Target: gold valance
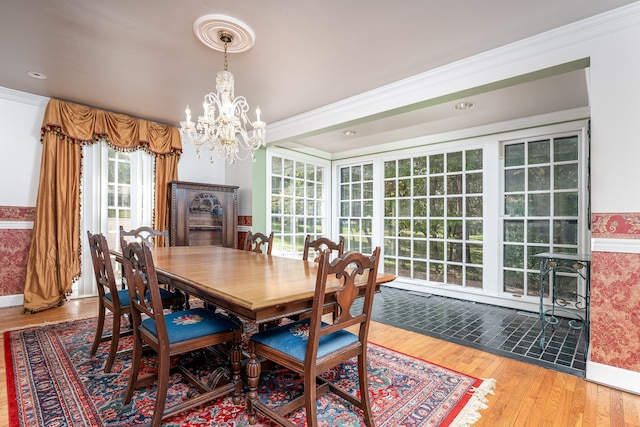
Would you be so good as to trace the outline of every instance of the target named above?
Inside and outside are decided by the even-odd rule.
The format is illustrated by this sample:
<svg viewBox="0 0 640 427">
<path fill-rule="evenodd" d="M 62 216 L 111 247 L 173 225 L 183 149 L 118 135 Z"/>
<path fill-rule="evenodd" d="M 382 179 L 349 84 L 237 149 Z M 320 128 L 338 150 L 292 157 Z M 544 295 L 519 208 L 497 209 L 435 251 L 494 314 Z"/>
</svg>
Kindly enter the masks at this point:
<svg viewBox="0 0 640 427">
<path fill-rule="evenodd" d="M 177 166 L 182 149 L 178 128 L 55 99 L 51 99 L 46 109 L 41 130 L 41 141 L 43 145 L 39 186 L 36 205 L 36 212 L 29 254 L 24 295 L 24 307 L 26 311 L 38 311 L 59 305 L 70 291 L 74 278 L 79 277 L 81 240 L 80 219 L 80 181 L 82 173 L 81 145 L 88 145 L 104 140 L 114 148 L 122 150 L 132 150 L 143 149 L 156 157 L 155 168 L 155 178 L 156 190 L 154 206 L 154 227 L 164 229 L 166 222 L 166 198 L 168 182 L 178 179 Z"/>
</svg>

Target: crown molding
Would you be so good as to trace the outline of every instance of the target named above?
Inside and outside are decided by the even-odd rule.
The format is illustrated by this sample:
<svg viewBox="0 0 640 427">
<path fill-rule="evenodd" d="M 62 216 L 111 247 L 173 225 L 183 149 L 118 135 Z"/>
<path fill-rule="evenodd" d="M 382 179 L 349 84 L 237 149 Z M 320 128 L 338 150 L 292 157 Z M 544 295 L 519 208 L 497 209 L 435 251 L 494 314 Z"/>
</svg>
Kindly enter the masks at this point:
<svg viewBox="0 0 640 427">
<path fill-rule="evenodd" d="M 626 6 L 567 25 L 431 70 L 278 122 L 267 125 L 267 145 L 291 141 L 298 137 L 311 135 L 345 126 L 350 122 L 365 120 L 370 117 L 439 97 L 493 83 L 536 71 L 576 61 L 585 61 L 588 67 L 588 54 L 582 48 L 563 53 L 564 58 L 560 61 L 556 55 L 548 55 L 544 60 L 539 58 L 532 64 L 531 59 L 535 56 L 565 49 L 596 38 L 618 32 L 640 24 L 640 1 Z"/>
<path fill-rule="evenodd" d="M 21 103 L 38 107 L 46 107 L 47 104 L 50 98 L 19 91 L 3 87 L 0 87 L 0 99 Z"/>
</svg>

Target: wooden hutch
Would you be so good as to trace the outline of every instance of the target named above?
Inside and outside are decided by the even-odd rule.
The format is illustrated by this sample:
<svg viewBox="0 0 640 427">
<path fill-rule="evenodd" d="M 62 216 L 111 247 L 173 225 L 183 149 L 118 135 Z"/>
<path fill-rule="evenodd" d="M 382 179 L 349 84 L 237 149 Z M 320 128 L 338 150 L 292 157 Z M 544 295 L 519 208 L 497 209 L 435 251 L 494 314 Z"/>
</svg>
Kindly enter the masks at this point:
<svg viewBox="0 0 640 427">
<path fill-rule="evenodd" d="M 237 227 L 238 221 L 238 200 L 237 196 L 238 186 L 232 186 L 176 181 L 172 181 L 168 184 L 169 234 L 169 246 L 195 246 L 212 245 L 236 248 L 238 239 Z"/>
</svg>

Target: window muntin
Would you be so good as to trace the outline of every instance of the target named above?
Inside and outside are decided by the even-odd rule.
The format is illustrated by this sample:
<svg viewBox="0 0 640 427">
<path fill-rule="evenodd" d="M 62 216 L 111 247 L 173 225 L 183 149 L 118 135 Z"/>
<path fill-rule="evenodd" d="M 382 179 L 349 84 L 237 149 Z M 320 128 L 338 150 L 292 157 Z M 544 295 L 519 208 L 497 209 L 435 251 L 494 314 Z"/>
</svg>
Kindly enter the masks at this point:
<svg viewBox="0 0 640 427">
<path fill-rule="evenodd" d="M 579 237 L 583 226 L 580 221 L 581 211 L 580 184 L 580 140 L 578 134 L 520 140 L 505 143 L 503 147 L 504 160 L 503 173 L 502 271 L 503 291 L 515 295 L 539 296 L 539 261 L 534 255 L 545 252 L 577 254 L 582 243 Z M 576 274 L 558 273 L 557 285 L 560 291 L 577 291 L 580 284 Z M 548 286 L 544 292 L 548 296 Z"/>
<path fill-rule="evenodd" d="M 471 149 L 445 153 L 441 153 L 384 161 L 384 266 L 385 272 L 401 277 L 476 288 L 483 288 L 483 149 Z"/>
<path fill-rule="evenodd" d="M 326 184 L 326 166 L 273 154 L 270 159 L 271 171 L 270 225 L 274 235 L 272 254 L 276 255 L 295 257 L 301 257 L 305 238 L 308 233 L 314 239 L 328 234 L 325 225 L 327 199 Z"/>
<path fill-rule="evenodd" d="M 370 253 L 374 250 L 372 244 L 374 205 L 374 192 L 373 188 L 374 176 L 372 163 L 367 163 L 340 167 L 338 173 L 338 236 L 345 239 L 345 251 L 353 250 L 365 253 Z"/>
</svg>

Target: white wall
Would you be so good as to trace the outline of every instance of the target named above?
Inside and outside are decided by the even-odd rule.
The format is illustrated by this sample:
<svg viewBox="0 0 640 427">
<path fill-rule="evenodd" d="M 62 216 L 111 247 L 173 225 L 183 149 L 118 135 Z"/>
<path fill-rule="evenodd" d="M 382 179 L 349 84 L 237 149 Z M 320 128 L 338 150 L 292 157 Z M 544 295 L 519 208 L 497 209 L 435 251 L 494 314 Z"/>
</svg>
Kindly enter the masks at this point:
<svg viewBox="0 0 640 427">
<path fill-rule="evenodd" d="M 205 148 L 202 153 L 200 159 L 196 159 L 195 148 L 189 141 L 182 140 L 183 151 L 178 168 L 179 180 L 183 181 L 209 183 L 217 184 L 234 185 L 238 186 L 238 215 L 245 216 L 250 216 L 252 212 L 252 194 L 251 190 L 252 184 L 253 164 L 250 160 L 238 161 L 230 165 L 224 159 L 216 158 L 212 165 L 208 159 L 208 150 Z"/>
<path fill-rule="evenodd" d="M 640 25 L 601 38 L 593 43 L 591 67 L 592 141 L 592 211 L 601 213 L 614 212 L 640 212 L 640 197 L 638 187 L 640 180 L 640 56 L 636 54 L 640 45 Z"/>
<path fill-rule="evenodd" d="M 216 159 L 212 165 L 208 159 L 208 151 L 205 147 L 200 159 L 196 159 L 195 146 L 184 140 L 182 142 L 183 152 L 178 165 L 178 177 L 180 181 L 196 182 L 214 184 L 225 184 L 225 174 L 226 166 L 223 159 Z"/>
<path fill-rule="evenodd" d="M 253 164 L 250 159 L 226 166 L 226 174 L 225 181 L 227 185 L 235 185 L 239 186 L 238 195 L 238 216 L 252 216 L 252 190 Z"/>
<path fill-rule="evenodd" d="M 0 206 L 20 206 L 31 207 L 35 206 L 37 196 L 42 148 L 40 141 L 40 129 L 48 98 L 41 97 L 11 90 L 12 89 L 0 88 Z"/>
</svg>

